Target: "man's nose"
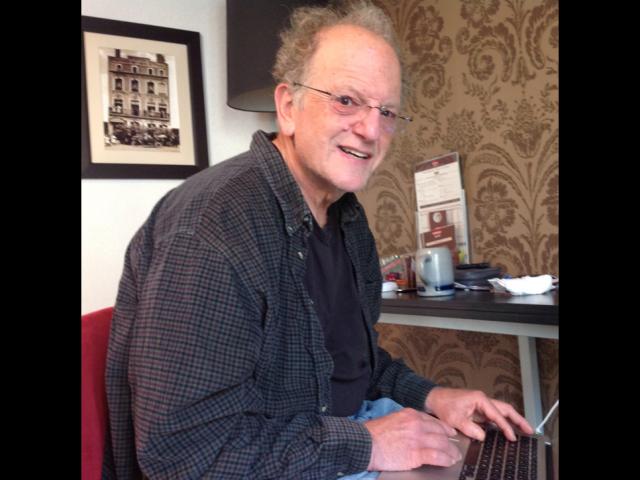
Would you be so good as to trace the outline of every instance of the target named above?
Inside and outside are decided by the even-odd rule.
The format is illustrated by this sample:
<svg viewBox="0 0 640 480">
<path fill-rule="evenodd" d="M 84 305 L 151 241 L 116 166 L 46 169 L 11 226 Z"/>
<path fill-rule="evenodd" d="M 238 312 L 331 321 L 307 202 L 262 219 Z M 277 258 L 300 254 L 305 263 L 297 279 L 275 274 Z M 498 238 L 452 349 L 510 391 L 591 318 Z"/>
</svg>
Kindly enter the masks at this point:
<svg viewBox="0 0 640 480">
<path fill-rule="evenodd" d="M 364 112 L 361 114 L 361 118 L 353 125 L 353 131 L 364 138 L 370 140 L 375 140 L 379 138 L 381 131 L 381 115 L 379 109 L 372 107 L 363 108 Z"/>
</svg>

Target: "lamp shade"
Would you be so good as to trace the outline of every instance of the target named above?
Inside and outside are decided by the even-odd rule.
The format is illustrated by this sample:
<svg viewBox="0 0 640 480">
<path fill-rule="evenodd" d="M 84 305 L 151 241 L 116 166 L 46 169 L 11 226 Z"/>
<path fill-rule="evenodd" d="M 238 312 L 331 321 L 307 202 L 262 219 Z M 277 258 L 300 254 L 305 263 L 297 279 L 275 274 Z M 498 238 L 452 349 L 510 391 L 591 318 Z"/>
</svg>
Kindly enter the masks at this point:
<svg viewBox="0 0 640 480">
<path fill-rule="evenodd" d="M 326 5 L 328 0 L 226 0 L 227 28 L 227 105 L 235 109 L 259 112 L 275 112 L 273 97 L 275 82 L 270 72 L 274 63 L 276 53 L 280 45 L 279 33 L 288 23 L 288 19 L 292 10 L 301 5 Z"/>
</svg>

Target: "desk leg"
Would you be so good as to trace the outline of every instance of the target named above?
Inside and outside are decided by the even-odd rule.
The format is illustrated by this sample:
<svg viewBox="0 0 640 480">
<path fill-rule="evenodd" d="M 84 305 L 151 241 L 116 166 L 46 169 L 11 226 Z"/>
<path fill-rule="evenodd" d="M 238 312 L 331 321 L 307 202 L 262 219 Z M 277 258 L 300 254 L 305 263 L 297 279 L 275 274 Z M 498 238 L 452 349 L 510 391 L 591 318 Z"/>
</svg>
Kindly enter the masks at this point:
<svg viewBox="0 0 640 480">
<path fill-rule="evenodd" d="M 522 336 L 518 336 L 518 342 L 522 382 L 525 417 L 534 429 L 542 422 L 542 406 L 541 402 L 539 374 L 536 345 L 536 339 L 532 337 Z"/>
</svg>

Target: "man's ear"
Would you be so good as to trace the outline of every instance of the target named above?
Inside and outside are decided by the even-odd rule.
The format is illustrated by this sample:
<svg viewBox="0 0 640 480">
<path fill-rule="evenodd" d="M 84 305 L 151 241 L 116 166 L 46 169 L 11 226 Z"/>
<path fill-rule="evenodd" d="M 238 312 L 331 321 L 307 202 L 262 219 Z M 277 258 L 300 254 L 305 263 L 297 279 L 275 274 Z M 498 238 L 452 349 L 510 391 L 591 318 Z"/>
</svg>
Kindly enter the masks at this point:
<svg viewBox="0 0 640 480">
<path fill-rule="evenodd" d="M 280 132 L 288 136 L 293 136 L 295 129 L 295 121 L 293 117 L 293 112 L 294 108 L 293 101 L 293 96 L 288 84 L 286 83 L 279 83 L 276 87 L 274 93 L 274 99 L 276 110 L 278 123 Z"/>
</svg>

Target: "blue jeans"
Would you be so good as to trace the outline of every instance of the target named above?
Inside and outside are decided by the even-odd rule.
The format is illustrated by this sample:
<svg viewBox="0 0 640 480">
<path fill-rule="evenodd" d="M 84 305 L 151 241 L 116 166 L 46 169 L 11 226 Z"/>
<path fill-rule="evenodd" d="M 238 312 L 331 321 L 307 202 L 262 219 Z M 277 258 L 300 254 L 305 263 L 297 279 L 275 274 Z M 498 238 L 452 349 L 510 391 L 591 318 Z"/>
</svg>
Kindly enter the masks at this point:
<svg viewBox="0 0 640 480">
<path fill-rule="evenodd" d="M 374 401 L 365 400 L 356 414 L 355 414 L 347 418 L 355 421 L 362 422 L 376 418 L 401 410 L 404 407 L 389 398 L 381 398 Z M 340 477 L 340 480 L 372 480 L 377 479 L 381 472 L 373 471 L 364 471 L 358 473 L 342 477 Z"/>
</svg>

